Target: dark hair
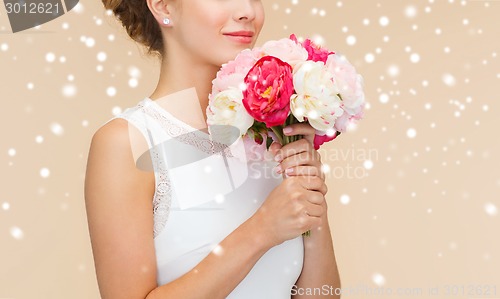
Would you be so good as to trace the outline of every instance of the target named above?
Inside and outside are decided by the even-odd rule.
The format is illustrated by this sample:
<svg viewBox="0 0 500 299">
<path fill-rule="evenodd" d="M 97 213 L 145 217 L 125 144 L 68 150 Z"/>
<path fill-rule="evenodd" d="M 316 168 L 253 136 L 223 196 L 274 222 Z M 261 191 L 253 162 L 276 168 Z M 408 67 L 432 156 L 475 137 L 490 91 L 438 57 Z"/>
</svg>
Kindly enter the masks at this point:
<svg viewBox="0 0 500 299">
<path fill-rule="evenodd" d="M 120 21 L 130 37 L 135 41 L 141 44 L 147 48 L 147 53 L 157 55 L 161 59 L 164 55 L 164 44 L 161 30 L 159 25 L 149 9 L 146 0 L 102 0 L 105 8 L 111 10 L 115 16 Z"/>
</svg>

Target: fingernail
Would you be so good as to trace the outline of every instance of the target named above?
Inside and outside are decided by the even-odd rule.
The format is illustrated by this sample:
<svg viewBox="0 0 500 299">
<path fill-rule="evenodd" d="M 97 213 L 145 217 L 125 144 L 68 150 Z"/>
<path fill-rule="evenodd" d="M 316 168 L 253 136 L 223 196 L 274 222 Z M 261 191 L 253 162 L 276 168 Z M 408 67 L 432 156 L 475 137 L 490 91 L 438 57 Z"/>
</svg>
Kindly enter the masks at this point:
<svg viewBox="0 0 500 299">
<path fill-rule="evenodd" d="M 280 161 L 281 159 L 281 154 L 280 156 L 279 154 L 275 156 L 274 160 L 276 161 Z"/>
<path fill-rule="evenodd" d="M 280 174 L 278 173 L 282 173 L 282 170 L 279 164 L 278 166 L 277 166 L 273 169 L 276 173 Z"/>
<path fill-rule="evenodd" d="M 286 134 L 290 133 L 291 131 L 292 133 L 292 128 L 288 127 L 284 127 L 286 128 L 283 128 L 283 132 Z"/>
<path fill-rule="evenodd" d="M 287 168 L 285 171 L 286 174 L 289 174 L 293 172 L 293 168 Z"/>
</svg>

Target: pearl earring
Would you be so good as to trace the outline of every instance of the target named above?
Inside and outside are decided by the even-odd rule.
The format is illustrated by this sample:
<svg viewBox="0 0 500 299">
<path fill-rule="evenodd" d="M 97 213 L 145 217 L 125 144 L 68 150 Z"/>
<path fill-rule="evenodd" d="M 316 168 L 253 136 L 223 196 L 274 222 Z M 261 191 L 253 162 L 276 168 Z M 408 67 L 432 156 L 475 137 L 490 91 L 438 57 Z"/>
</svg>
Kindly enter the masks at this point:
<svg viewBox="0 0 500 299">
<path fill-rule="evenodd" d="M 163 24 L 168 25 L 170 24 L 170 19 L 168 18 L 164 18 L 163 20 Z"/>
</svg>

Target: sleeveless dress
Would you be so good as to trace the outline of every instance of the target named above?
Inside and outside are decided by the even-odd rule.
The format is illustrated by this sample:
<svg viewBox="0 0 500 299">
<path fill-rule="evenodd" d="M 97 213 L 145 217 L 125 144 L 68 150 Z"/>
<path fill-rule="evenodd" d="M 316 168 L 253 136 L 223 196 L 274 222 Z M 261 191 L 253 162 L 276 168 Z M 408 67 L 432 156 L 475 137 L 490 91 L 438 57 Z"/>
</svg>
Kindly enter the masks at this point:
<svg viewBox="0 0 500 299">
<path fill-rule="evenodd" d="M 148 144 L 150 156 L 155 175 L 155 190 L 153 198 L 154 232 L 153 231 L 157 266 L 157 282 L 159 286 L 175 280 L 192 269 L 208 255 L 223 239 L 255 213 L 269 194 L 283 179 L 272 171 L 277 162 L 267 160 L 257 161 L 246 161 L 235 158 L 238 148 L 235 150 L 211 140 L 210 135 L 196 129 L 175 117 L 153 100 L 148 97 L 110 119 L 123 118 L 140 131 Z M 262 256 L 247 275 L 226 298 L 249 299 L 282 299 L 291 297 L 291 290 L 302 270 L 303 265 L 304 249 L 302 235 L 273 247 Z"/>
</svg>

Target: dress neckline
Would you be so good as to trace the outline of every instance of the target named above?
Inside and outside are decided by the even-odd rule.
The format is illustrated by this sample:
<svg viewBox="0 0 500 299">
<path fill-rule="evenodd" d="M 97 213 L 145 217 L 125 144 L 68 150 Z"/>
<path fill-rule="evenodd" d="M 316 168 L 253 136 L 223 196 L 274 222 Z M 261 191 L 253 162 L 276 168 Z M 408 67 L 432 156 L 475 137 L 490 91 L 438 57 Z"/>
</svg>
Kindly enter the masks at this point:
<svg viewBox="0 0 500 299">
<path fill-rule="evenodd" d="M 150 103 L 153 108 L 155 109 L 160 113 L 165 115 L 169 118 L 174 120 L 175 122 L 184 127 L 190 131 L 197 131 L 201 134 L 202 134 L 209 139 L 211 137 L 210 133 L 207 133 L 199 129 L 193 127 L 187 123 L 176 117 L 158 104 L 156 101 L 146 96 L 145 101 Z M 207 130 L 208 132 L 208 128 L 207 126 Z"/>
</svg>

